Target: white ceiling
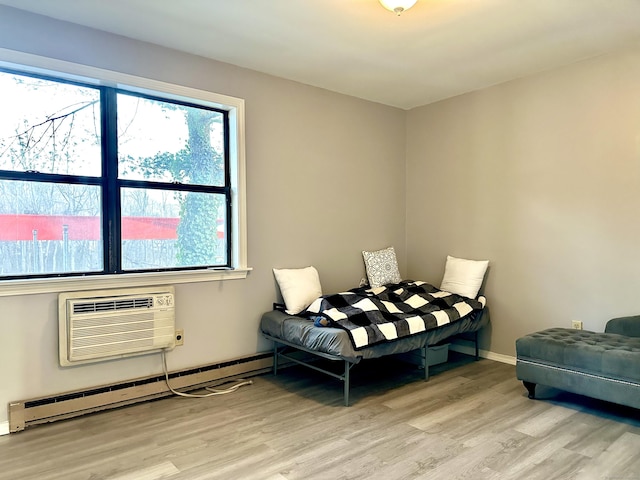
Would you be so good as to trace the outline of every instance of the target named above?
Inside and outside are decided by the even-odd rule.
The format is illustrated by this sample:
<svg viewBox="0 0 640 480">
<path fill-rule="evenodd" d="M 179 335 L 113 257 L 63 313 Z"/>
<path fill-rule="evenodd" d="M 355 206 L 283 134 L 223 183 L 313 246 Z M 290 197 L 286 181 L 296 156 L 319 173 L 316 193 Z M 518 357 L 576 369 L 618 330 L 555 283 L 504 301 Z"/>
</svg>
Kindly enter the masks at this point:
<svg viewBox="0 0 640 480">
<path fill-rule="evenodd" d="M 631 45 L 640 45 L 640 0 L 421 0 L 399 18 L 381 6 L 376 0 L 1 0 L 2 4 L 207 57 L 308 84 L 381 103 L 407 109 L 577 61 Z"/>
</svg>

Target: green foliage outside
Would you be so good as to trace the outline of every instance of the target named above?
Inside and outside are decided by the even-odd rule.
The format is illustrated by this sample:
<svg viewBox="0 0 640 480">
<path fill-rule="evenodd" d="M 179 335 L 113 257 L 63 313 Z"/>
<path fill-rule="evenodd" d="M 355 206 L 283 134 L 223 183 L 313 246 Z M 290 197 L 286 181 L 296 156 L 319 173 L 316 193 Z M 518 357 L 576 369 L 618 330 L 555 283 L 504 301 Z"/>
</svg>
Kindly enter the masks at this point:
<svg viewBox="0 0 640 480">
<path fill-rule="evenodd" d="M 191 108 L 184 108 L 188 130 L 188 139 L 183 149 L 175 153 L 163 152 L 140 161 L 140 167 L 147 177 L 159 175 L 168 171 L 176 182 L 206 185 L 222 185 L 224 181 L 224 157 L 211 146 L 211 127 L 213 123 L 221 121 L 221 115 L 216 112 Z M 217 224 L 219 213 L 225 211 L 222 196 L 189 192 L 180 197 L 180 221 L 177 232 L 177 264 L 181 266 L 206 265 L 213 263 L 218 251 Z"/>
</svg>

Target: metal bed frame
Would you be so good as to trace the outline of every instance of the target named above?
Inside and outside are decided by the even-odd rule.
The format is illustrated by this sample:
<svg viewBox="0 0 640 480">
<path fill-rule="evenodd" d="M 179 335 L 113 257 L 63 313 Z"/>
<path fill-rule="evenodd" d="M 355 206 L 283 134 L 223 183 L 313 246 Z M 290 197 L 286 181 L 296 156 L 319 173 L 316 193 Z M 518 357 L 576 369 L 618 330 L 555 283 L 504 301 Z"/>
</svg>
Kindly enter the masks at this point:
<svg viewBox="0 0 640 480">
<path fill-rule="evenodd" d="M 264 333 L 262 334 L 265 338 L 274 342 L 274 348 L 273 371 L 274 375 L 278 374 L 279 359 L 284 359 L 325 374 L 342 381 L 343 387 L 344 406 L 349 407 L 350 385 L 350 371 L 359 361 L 349 360 L 339 356 L 313 350 Z M 292 350 L 301 351 L 315 356 L 334 361 L 344 361 L 344 366 L 343 373 L 336 373 L 333 371 L 319 367 L 307 361 L 301 360 L 288 354 Z M 478 330 L 471 332 L 465 332 L 448 338 L 461 338 L 465 340 L 472 341 L 475 345 L 475 360 L 479 360 L 478 335 Z M 430 345 L 426 344 L 420 348 L 421 366 L 424 370 L 424 381 L 429 380 L 428 349 Z M 470 334 L 473 338 L 468 338 Z"/>
</svg>

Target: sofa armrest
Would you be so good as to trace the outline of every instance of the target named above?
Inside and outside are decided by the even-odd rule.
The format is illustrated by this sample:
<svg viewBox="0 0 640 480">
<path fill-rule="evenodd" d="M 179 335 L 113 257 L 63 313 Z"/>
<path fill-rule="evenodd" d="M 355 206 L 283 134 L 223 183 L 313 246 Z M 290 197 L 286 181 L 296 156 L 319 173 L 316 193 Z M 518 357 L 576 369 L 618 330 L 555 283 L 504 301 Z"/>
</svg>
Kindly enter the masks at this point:
<svg viewBox="0 0 640 480">
<path fill-rule="evenodd" d="M 632 316 L 615 318 L 608 321 L 605 328 L 605 333 L 613 333 L 633 337 L 640 337 L 640 315 Z"/>
</svg>

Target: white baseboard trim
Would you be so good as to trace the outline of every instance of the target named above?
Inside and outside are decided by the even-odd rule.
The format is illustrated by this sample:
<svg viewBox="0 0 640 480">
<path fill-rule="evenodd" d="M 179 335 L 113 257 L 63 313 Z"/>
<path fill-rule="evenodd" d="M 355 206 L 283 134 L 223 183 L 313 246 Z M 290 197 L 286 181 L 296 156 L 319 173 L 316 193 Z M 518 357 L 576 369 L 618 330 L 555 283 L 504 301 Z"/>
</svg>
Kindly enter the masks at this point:
<svg viewBox="0 0 640 480">
<path fill-rule="evenodd" d="M 516 365 L 516 358 L 512 356 L 497 353 L 485 350 L 479 349 L 479 355 L 480 357 L 512 365 Z M 469 355 L 475 355 L 475 350 L 472 346 L 456 344 L 452 343 L 449 348 L 450 350 Z"/>
<path fill-rule="evenodd" d="M 516 364 L 516 357 L 511 356 L 497 353 L 489 351 L 480 350 L 480 355 L 485 358 L 503 363 L 509 364 L 515 366 Z"/>
<path fill-rule="evenodd" d="M 0 436 L 4 435 L 8 435 L 10 432 L 9 425 L 9 421 L 4 421 L 6 422 L 0 422 Z"/>
</svg>

